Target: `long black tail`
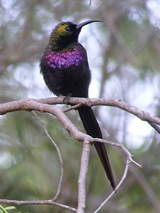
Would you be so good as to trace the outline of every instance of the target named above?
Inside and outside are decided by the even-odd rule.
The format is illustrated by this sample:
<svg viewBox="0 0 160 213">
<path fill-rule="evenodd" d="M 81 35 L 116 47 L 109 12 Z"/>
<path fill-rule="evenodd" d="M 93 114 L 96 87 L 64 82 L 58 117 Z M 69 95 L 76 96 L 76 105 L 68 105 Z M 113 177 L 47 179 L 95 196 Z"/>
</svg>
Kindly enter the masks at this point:
<svg viewBox="0 0 160 213">
<path fill-rule="evenodd" d="M 102 134 L 100 128 L 93 112 L 91 108 L 86 106 L 84 106 L 79 108 L 78 107 L 78 111 L 81 119 L 83 123 L 85 129 L 88 135 L 92 136 L 94 138 L 102 138 Z M 108 156 L 106 151 L 105 146 L 103 143 L 95 143 L 94 145 L 101 161 L 108 178 L 110 180 L 111 186 L 112 186 L 114 190 L 116 186 L 115 183 L 111 168 Z"/>
</svg>

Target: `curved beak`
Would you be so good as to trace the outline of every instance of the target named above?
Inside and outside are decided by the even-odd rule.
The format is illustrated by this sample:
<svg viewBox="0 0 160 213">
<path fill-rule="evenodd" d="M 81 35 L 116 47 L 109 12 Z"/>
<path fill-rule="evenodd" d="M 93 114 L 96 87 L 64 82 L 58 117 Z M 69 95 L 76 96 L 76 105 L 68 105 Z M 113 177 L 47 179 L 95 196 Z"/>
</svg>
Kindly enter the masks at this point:
<svg viewBox="0 0 160 213">
<path fill-rule="evenodd" d="M 76 28 L 79 29 L 80 29 L 84 26 L 94 22 L 104 22 L 102 20 L 94 19 L 92 20 L 86 21 L 77 25 Z"/>
</svg>

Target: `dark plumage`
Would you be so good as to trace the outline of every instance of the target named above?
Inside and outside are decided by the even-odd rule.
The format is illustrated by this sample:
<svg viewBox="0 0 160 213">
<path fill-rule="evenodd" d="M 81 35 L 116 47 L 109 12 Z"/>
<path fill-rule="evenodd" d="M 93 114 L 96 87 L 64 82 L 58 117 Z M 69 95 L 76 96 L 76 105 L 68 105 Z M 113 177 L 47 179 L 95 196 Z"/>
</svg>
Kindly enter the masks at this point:
<svg viewBox="0 0 160 213">
<path fill-rule="evenodd" d="M 70 22 L 63 22 L 57 25 L 51 34 L 49 44 L 46 49 L 40 63 L 41 72 L 43 75 L 45 82 L 48 87 L 56 96 L 64 95 L 62 96 L 83 97 L 88 98 L 88 89 L 90 82 L 91 76 L 86 51 L 82 45 L 78 41 L 78 36 L 83 26 L 93 22 L 100 22 L 100 20 L 90 20 L 92 21 L 87 21 L 78 25 L 74 24 Z M 95 138 L 102 138 L 101 130 L 91 108 L 86 106 L 81 106 L 78 110 L 80 116 L 87 134 Z M 111 168 L 106 150 L 104 144 L 98 143 L 94 143 L 95 147 L 97 151 L 106 173 L 114 190 L 115 184 Z"/>
</svg>

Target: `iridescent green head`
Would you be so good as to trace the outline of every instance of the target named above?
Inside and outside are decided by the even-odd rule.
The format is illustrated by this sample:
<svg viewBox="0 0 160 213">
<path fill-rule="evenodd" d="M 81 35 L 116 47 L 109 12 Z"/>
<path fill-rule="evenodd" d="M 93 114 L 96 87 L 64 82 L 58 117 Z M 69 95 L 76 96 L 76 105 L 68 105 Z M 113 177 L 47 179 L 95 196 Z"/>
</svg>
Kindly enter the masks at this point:
<svg viewBox="0 0 160 213">
<path fill-rule="evenodd" d="M 55 50 L 63 48 L 74 42 L 76 42 L 78 41 L 78 37 L 81 30 L 83 26 L 84 26 L 91 23 L 96 22 L 104 22 L 101 20 L 91 20 L 84 22 L 77 25 L 71 22 L 63 22 L 57 25 L 53 30 L 51 34 L 50 41 L 50 45 L 53 50 Z"/>
</svg>

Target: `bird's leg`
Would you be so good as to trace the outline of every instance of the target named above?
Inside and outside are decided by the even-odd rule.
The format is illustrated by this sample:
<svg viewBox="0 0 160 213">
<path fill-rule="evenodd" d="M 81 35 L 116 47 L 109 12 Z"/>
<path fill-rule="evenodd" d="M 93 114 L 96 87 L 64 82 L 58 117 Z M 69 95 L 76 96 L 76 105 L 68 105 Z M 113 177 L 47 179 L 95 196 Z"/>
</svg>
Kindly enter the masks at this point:
<svg viewBox="0 0 160 213">
<path fill-rule="evenodd" d="M 64 97 L 63 102 L 66 104 L 67 108 L 69 107 L 69 105 L 68 107 L 70 99 L 72 96 L 71 92 L 70 94 Z"/>
</svg>

